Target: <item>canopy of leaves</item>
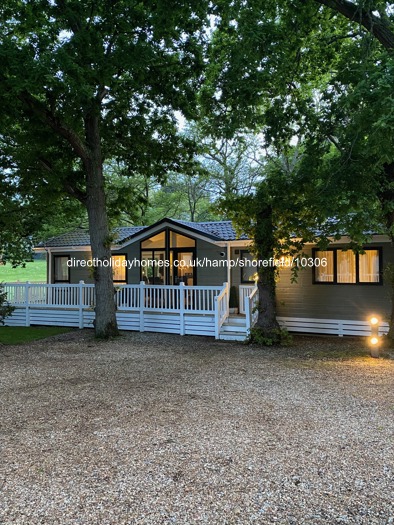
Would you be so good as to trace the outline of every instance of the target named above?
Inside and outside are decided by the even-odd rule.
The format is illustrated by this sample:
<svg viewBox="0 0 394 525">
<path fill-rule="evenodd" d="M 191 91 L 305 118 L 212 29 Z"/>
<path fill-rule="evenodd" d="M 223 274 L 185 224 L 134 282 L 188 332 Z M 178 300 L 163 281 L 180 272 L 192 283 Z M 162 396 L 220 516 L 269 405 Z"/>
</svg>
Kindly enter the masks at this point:
<svg viewBox="0 0 394 525">
<path fill-rule="evenodd" d="M 29 222 L 28 233 L 37 228 L 29 219 L 34 216 L 38 222 L 42 214 L 36 214 L 38 203 L 55 205 L 66 194 L 85 204 L 87 192 L 85 172 L 87 159 L 91 158 L 90 145 L 85 134 L 91 116 L 98 117 L 102 160 L 115 161 L 127 167 L 127 177 L 144 175 L 162 181 L 169 170 L 177 171 L 185 169 L 194 152 L 193 142 L 177 134 L 176 111 L 188 118 L 196 116 L 196 93 L 202 80 L 204 67 L 205 29 L 208 5 L 206 1 L 162 1 L 151 3 L 106 0 L 94 3 L 83 0 L 34 1 L 5 0 L 0 7 L 0 59 L 2 66 L 0 73 L 0 167 L 2 179 L 7 181 L 8 206 L 18 202 L 36 203 L 31 215 L 24 211 L 25 222 Z M 118 203 L 113 191 L 108 203 L 115 209 Z"/>
<path fill-rule="evenodd" d="M 250 3 L 236 2 L 217 11 L 217 25 L 210 52 L 216 59 L 210 70 L 208 83 L 202 92 L 201 101 L 214 116 L 210 124 L 216 132 L 231 136 L 237 129 L 252 128 L 264 132 L 267 148 L 288 157 L 297 140 L 299 153 L 292 195 L 301 192 L 309 215 L 316 215 L 316 225 L 330 230 L 336 224 L 338 231 L 345 231 L 361 242 L 363 230 L 376 228 L 384 222 L 390 234 L 393 230 L 394 172 L 390 167 L 394 164 L 394 100 L 392 96 L 394 57 L 390 40 L 394 35 L 394 11 L 391 3 L 379 1 L 329 1 L 307 0 L 297 3 L 291 1 L 277 2 L 264 0 Z M 327 220 L 334 215 L 337 223 Z M 302 208 L 297 212 L 302 220 Z"/>
</svg>

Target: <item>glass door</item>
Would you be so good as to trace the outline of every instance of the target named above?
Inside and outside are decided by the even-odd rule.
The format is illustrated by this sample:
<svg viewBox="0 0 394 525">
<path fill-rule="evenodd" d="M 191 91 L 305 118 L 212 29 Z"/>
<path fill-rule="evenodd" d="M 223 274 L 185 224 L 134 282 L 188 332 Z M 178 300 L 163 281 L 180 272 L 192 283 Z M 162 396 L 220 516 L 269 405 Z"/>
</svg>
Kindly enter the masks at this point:
<svg viewBox="0 0 394 525">
<path fill-rule="evenodd" d="M 171 250 L 171 254 L 170 259 L 171 263 L 170 272 L 171 284 L 177 285 L 181 282 L 188 286 L 191 286 L 195 284 L 195 270 L 193 265 L 194 257 L 194 251 Z"/>
</svg>

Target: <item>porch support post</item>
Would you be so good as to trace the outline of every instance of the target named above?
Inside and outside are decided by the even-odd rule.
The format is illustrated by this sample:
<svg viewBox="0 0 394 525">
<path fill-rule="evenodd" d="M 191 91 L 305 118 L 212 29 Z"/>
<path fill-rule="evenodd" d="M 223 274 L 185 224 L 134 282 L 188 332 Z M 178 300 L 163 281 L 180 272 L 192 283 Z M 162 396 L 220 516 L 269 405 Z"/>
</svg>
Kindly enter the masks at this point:
<svg viewBox="0 0 394 525">
<path fill-rule="evenodd" d="M 215 308 L 214 312 L 215 324 L 215 339 L 218 340 L 219 338 L 219 305 L 218 296 L 215 296 L 214 298 Z"/>
<path fill-rule="evenodd" d="M 227 282 L 231 287 L 231 269 L 230 265 L 231 257 L 231 246 L 230 242 L 227 242 Z"/>
<path fill-rule="evenodd" d="M 180 282 L 179 286 L 180 290 L 180 310 L 179 314 L 180 318 L 180 335 L 185 335 L 185 324 L 184 320 L 185 308 L 185 286 L 184 282 Z"/>
<path fill-rule="evenodd" d="M 26 307 L 25 314 L 26 314 L 25 321 L 25 326 L 28 327 L 30 326 L 30 317 L 29 300 L 29 296 L 30 282 L 26 282 L 25 285 L 25 309 Z"/>
<path fill-rule="evenodd" d="M 144 281 L 140 281 L 140 290 L 139 299 L 140 319 L 140 332 L 144 332 L 144 317 L 145 297 L 145 283 Z"/>
<path fill-rule="evenodd" d="M 78 296 L 79 316 L 79 329 L 83 329 L 84 325 L 83 318 L 83 295 L 84 281 L 80 279 L 79 284 Z"/>
</svg>

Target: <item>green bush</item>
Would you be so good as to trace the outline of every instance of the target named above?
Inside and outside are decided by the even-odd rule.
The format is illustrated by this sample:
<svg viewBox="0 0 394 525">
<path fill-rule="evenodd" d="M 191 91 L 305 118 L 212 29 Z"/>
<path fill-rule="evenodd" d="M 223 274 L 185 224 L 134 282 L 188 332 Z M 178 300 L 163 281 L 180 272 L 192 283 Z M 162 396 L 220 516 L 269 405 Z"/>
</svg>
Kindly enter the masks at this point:
<svg viewBox="0 0 394 525">
<path fill-rule="evenodd" d="M 262 346 L 286 346 L 290 345 L 292 341 L 292 337 L 286 329 L 275 329 L 268 332 L 264 332 L 261 328 L 257 327 L 253 327 L 250 331 L 249 336 L 247 343 L 256 344 Z"/>
<path fill-rule="evenodd" d="M 10 316 L 15 309 L 15 307 L 11 306 L 7 300 L 7 294 L 4 290 L 4 287 L 2 283 L 0 283 L 0 324 L 4 324 L 4 321 L 6 317 Z"/>
</svg>

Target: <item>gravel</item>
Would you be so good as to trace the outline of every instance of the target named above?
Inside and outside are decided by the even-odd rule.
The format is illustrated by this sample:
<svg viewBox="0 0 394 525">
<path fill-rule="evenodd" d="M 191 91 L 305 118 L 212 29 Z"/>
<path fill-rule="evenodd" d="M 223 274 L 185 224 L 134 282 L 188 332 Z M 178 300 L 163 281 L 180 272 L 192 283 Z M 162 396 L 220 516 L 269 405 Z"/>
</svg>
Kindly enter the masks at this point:
<svg viewBox="0 0 394 525">
<path fill-rule="evenodd" d="M 0 524 L 99 524 L 314 524 L 394 524 L 394 363 L 393 359 L 314 357 L 317 351 L 332 351 L 333 357 L 346 348 L 356 352 L 361 343 L 355 340 L 300 338 L 288 349 L 256 349 L 236 343 L 217 342 L 208 338 L 130 332 L 111 342 L 96 342 L 89 331 L 78 331 L 28 345 L 0 347 L 0 426 Z"/>
</svg>

